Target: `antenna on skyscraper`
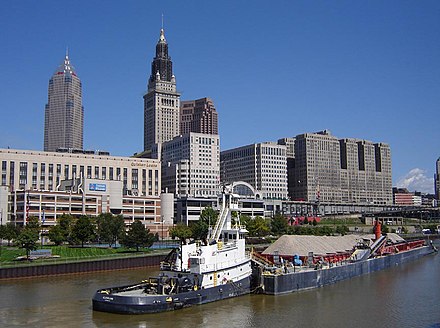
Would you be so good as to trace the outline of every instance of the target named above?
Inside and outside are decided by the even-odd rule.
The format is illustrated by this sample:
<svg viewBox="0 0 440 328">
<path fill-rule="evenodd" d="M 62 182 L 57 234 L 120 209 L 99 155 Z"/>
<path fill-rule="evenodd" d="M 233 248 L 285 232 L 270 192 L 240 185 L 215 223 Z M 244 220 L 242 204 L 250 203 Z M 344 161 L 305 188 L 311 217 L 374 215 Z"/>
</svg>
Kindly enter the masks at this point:
<svg viewBox="0 0 440 328">
<path fill-rule="evenodd" d="M 162 17 L 161 26 L 162 30 L 164 27 L 164 16 L 162 12 Z"/>
</svg>

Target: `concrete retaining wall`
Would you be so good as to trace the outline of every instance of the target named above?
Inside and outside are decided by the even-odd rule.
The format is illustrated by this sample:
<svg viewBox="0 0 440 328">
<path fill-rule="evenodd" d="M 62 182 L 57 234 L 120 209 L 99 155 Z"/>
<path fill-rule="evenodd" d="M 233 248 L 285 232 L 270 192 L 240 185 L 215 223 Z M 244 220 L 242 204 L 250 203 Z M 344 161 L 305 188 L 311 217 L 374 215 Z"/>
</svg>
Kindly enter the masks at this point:
<svg viewBox="0 0 440 328">
<path fill-rule="evenodd" d="M 165 256 L 166 255 L 147 255 L 140 257 L 109 259 L 70 263 L 63 263 L 43 265 L 38 265 L 26 266 L 26 265 L 9 268 L 0 268 L 0 279 L 4 279 L 41 276 L 76 273 L 112 270 L 132 268 L 158 266 Z"/>
</svg>

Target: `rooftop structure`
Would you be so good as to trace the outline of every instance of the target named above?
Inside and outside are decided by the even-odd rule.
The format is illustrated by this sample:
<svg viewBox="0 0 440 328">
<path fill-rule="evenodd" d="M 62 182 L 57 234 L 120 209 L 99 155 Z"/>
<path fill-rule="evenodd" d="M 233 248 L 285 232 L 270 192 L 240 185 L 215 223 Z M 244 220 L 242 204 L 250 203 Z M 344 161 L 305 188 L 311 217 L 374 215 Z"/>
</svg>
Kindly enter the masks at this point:
<svg viewBox="0 0 440 328">
<path fill-rule="evenodd" d="M 183 135 L 191 132 L 218 135 L 218 115 L 213 102 L 210 98 L 202 98 L 196 100 L 182 101 L 180 111 L 180 133 Z"/>
</svg>

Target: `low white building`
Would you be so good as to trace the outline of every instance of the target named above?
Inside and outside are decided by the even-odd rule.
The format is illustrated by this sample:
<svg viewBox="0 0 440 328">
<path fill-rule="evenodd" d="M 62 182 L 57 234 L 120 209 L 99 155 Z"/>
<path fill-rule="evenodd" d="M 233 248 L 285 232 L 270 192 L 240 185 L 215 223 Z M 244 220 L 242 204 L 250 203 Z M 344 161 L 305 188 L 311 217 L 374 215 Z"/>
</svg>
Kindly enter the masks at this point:
<svg viewBox="0 0 440 328">
<path fill-rule="evenodd" d="M 1 176 L 0 185 L 9 187 L 10 191 L 19 190 L 43 190 L 56 191 L 61 181 L 81 177 L 90 179 L 113 180 L 122 180 L 124 194 L 137 194 L 147 196 L 159 196 L 161 191 L 160 178 L 161 170 L 159 161 L 154 159 L 137 158 L 103 155 L 99 153 L 95 154 L 55 152 L 49 152 L 28 150 L 0 149 Z"/>
<path fill-rule="evenodd" d="M 165 197 L 164 206 L 168 207 L 163 215 L 161 207 L 161 172 L 160 161 L 153 159 L 135 158 L 111 156 L 100 153 L 92 154 L 61 152 L 49 152 L 25 150 L 0 149 L 1 176 L 0 185 L 0 215 L 1 223 L 12 222 L 18 225 L 26 225 L 29 217 L 37 217 L 42 225 L 47 228 L 56 223 L 59 216 L 65 213 L 76 216 L 85 215 L 93 217 L 103 213 L 123 214 L 127 226 L 136 219 L 140 219 L 152 232 L 167 235 L 168 227 L 172 225 L 174 209 L 174 202 Z"/>
</svg>

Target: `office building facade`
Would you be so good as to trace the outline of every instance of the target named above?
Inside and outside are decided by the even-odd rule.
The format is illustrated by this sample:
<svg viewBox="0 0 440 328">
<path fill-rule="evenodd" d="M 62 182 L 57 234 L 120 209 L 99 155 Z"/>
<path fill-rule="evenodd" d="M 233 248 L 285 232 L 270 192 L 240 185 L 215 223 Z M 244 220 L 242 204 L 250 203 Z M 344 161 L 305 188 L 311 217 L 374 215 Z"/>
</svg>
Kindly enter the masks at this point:
<svg viewBox="0 0 440 328">
<path fill-rule="evenodd" d="M 213 102 L 210 98 L 201 98 L 201 99 L 185 101 L 181 101 L 180 116 L 180 134 L 186 134 L 191 132 L 207 134 L 218 134 L 218 115 Z"/>
<path fill-rule="evenodd" d="M 64 60 L 55 72 L 49 81 L 48 94 L 48 102 L 45 107 L 44 142 L 44 151 L 55 151 L 59 148 L 64 148 L 83 149 L 83 139 L 84 109 L 82 103 L 82 84 L 73 67 L 67 54 Z"/>
<path fill-rule="evenodd" d="M 62 180 L 74 179 L 79 177 L 113 181 L 114 180 L 122 181 L 123 193 L 145 196 L 159 196 L 161 191 L 160 178 L 161 170 L 159 161 L 152 159 L 121 157 L 92 154 L 64 153 L 26 150 L 0 149 L 1 177 L 0 185 L 9 187 L 12 192 L 16 190 L 41 190 L 56 191 L 59 187 Z"/>
<path fill-rule="evenodd" d="M 296 136 L 294 140 L 294 158 L 292 167 L 289 171 L 289 181 L 293 182 L 289 194 L 292 200 L 303 200 L 311 202 L 346 203 L 356 203 L 386 205 L 393 203 L 392 190 L 391 161 L 391 153 L 389 145 L 382 143 L 375 143 L 365 140 L 348 138 L 344 139 L 339 139 L 331 134 L 327 129 L 316 133 L 307 133 Z"/>
<path fill-rule="evenodd" d="M 374 143 L 368 140 L 350 139 L 340 139 L 340 145 L 341 167 L 341 198 L 342 202 L 374 204 L 384 205 L 393 203 L 392 192 L 391 153 L 389 145 L 384 143 Z"/>
<path fill-rule="evenodd" d="M 172 193 L 179 197 L 187 196 L 196 197 L 216 197 L 220 189 L 220 140 L 218 135 L 195 133 L 190 133 L 176 137 L 172 140 L 162 144 L 161 152 L 162 164 L 162 189 L 167 192 Z"/>
<path fill-rule="evenodd" d="M 221 179 L 222 183 L 232 183 L 238 181 L 243 181 L 249 184 L 256 190 L 260 191 L 264 199 L 287 199 L 288 194 L 287 183 L 287 167 L 286 146 L 277 144 L 272 142 L 261 143 L 253 144 L 221 152 L 220 158 L 221 174 Z"/>
<path fill-rule="evenodd" d="M 295 161 L 293 199 L 297 200 L 314 201 L 328 201 L 341 202 L 340 177 L 340 164 L 339 143 L 338 139 L 330 134 L 329 131 L 323 131 L 316 133 L 307 133 L 296 136 L 295 141 Z"/>
<path fill-rule="evenodd" d="M 168 53 L 168 45 L 162 28 L 160 32 L 160 37 L 156 46 L 156 55 L 153 60 L 151 67 L 151 74 L 148 83 L 148 89 L 144 97 L 144 151 L 150 151 L 154 144 L 159 144 L 171 140 L 176 136 L 180 134 L 180 95 L 177 91 L 176 86 L 176 79 L 172 72 L 172 63 L 171 58 Z"/>
</svg>

